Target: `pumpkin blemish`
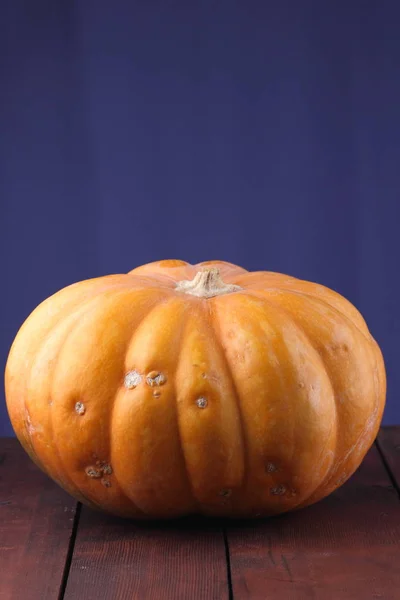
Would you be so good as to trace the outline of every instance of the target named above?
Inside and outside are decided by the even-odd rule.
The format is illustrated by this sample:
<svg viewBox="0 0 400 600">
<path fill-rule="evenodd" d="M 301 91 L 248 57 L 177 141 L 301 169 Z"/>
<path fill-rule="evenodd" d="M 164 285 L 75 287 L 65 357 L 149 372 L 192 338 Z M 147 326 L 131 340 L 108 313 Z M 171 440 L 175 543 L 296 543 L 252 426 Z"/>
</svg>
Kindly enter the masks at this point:
<svg viewBox="0 0 400 600">
<path fill-rule="evenodd" d="M 102 475 L 102 470 L 97 469 L 93 466 L 88 466 L 85 470 L 86 473 L 89 477 L 94 478 L 100 478 Z"/>
<path fill-rule="evenodd" d="M 81 402 L 76 402 L 75 407 L 75 411 L 78 415 L 82 415 L 85 414 L 86 409 L 83 403 Z"/>
<path fill-rule="evenodd" d="M 137 371 L 133 370 L 128 372 L 125 376 L 124 381 L 124 386 L 128 389 L 132 389 L 136 387 L 142 382 L 142 378 L 141 374 Z"/>
<path fill-rule="evenodd" d="M 208 403 L 208 400 L 204 397 L 200 397 L 196 400 L 196 404 L 198 407 L 203 409 L 207 407 Z"/>
<path fill-rule="evenodd" d="M 286 487 L 283 485 L 281 484 L 274 487 L 270 488 L 270 493 L 273 495 L 281 495 L 285 494 L 286 490 Z"/>
<path fill-rule="evenodd" d="M 268 462 L 266 466 L 266 471 L 269 473 L 276 472 L 278 470 L 277 466 L 273 463 L 272 462 Z"/>
<path fill-rule="evenodd" d="M 166 377 L 162 372 L 156 371 L 151 371 L 147 374 L 146 379 L 146 381 L 148 385 L 152 387 L 155 386 L 163 385 L 166 381 Z"/>
</svg>

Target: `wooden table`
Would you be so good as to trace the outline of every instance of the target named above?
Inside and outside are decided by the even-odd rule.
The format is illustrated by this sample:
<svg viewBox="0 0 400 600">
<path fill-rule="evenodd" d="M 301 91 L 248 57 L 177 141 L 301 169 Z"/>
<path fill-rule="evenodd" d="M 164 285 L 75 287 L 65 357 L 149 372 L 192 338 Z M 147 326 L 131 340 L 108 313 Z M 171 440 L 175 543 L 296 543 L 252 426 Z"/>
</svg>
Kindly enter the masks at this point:
<svg viewBox="0 0 400 600">
<path fill-rule="evenodd" d="M 382 428 L 374 446 L 355 475 L 340 489 L 328 498 L 313 506 L 294 513 L 264 520 L 231 522 L 193 518 L 161 523 L 138 523 L 100 514 L 78 504 L 35 467 L 14 438 L 0 439 L 0 600 L 7 600 L 113 600 L 152 599 L 163 600 L 296 599 L 339 600 L 400 599 L 400 427 Z"/>
</svg>

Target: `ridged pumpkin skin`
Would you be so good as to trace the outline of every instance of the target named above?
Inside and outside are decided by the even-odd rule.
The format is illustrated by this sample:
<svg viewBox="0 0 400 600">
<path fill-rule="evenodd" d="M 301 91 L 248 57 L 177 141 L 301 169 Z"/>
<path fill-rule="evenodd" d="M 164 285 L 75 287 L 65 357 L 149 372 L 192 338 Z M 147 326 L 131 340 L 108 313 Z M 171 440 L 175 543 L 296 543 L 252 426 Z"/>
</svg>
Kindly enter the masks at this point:
<svg viewBox="0 0 400 600">
<path fill-rule="evenodd" d="M 5 374 L 6 397 L 11 422 L 22 445 L 38 466 L 81 502 L 115 514 L 139 518 L 168 518 L 194 513 L 235 517 L 249 517 L 275 514 L 312 504 L 336 489 L 356 470 L 377 434 L 385 402 L 386 380 L 382 355 L 359 312 L 342 296 L 320 285 L 273 272 L 251 272 L 230 263 L 213 261 L 192 265 L 178 259 L 150 263 L 125 274 L 102 277 L 70 285 L 41 303 L 21 327 L 10 351 Z M 177 281 L 192 281 L 200 270 L 194 290 L 176 289 Z M 215 282 L 227 293 L 212 295 Z M 243 288 L 230 290 L 229 283 Z"/>
</svg>

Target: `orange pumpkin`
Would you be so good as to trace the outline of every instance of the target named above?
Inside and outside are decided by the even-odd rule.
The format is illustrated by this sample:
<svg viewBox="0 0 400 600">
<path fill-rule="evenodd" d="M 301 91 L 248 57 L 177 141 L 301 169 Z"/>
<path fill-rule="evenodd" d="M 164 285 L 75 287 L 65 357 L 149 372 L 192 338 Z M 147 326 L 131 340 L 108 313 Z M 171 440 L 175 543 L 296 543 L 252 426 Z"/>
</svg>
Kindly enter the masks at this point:
<svg viewBox="0 0 400 600">
<path fill-rule="evenodd" d="M 68 492 L 85 504 L 123 516 L 165 518 L 193 513 L 242 517 L 276 514 L 316 502 L 341 485 L 359 465 L 376 436 L 385 404 L 386 380 L 383 358 L 360 313 L 346 299 L 326 287 L 274 272 L 252 272 L 223 261 L 207 261 L 194 266 L 176 259 L 146 264 L 126 274 L 112 275 L 73 284 L 45 300 L 27 319 L 13 343 L 8 360 L 5 379 L 8 410 L 16 435 L 33 460 Z"/>
</svg>

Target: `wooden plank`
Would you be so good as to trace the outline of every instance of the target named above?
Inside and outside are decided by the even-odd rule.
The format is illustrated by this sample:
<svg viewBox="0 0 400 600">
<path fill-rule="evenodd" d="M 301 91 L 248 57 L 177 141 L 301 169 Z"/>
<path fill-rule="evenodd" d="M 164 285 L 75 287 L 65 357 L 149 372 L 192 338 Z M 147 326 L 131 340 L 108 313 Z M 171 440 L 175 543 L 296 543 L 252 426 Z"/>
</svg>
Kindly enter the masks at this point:
<svg viewBox="0 0 400 600">
<path fill-rule="evenodd" d="M 176 521 L 158 523 L 144 522 L 140 523 L 98 513 L 83 506 L 64 600 L 96 600 L 100 598 L 118 600 L 152 599 L 173 600 L 227 600 L 229 596 L 225 546 L 222 528 L 218 524 L 201 519 L 184 519 Z"/>
<path fill-rule="evenodd" d="M 13 438 L 2 438 L 0 442 L 0 563 L 1 567 L 0 588 L 0 600 L 47 600 L 54 600 L 62 594 L 63 580 L 74 523 L 76 504 L 71 498 L 36 467 L 23 450 L 18 441 Z"/>
<path fill-rule="evenodd" d="M 379 598 L 398 600 L 400 595 L 400 502 L 396 491 L 393 487 L 375 445 L 368 454 L 359 470 L 344 486 L 327 498 L 311 507 L 270 519 L 232 524 L 227 533 L 234 598 L 268 599 L 364 600 Z"/>
<path fill-rule="evenodd" d="M 377 439 L 377 443 L 385 461 L 387 468 L 390 473 L 399 493 L 400 493 L 400 426 L 389 426 L 381 429 Z"/>
</svg>

